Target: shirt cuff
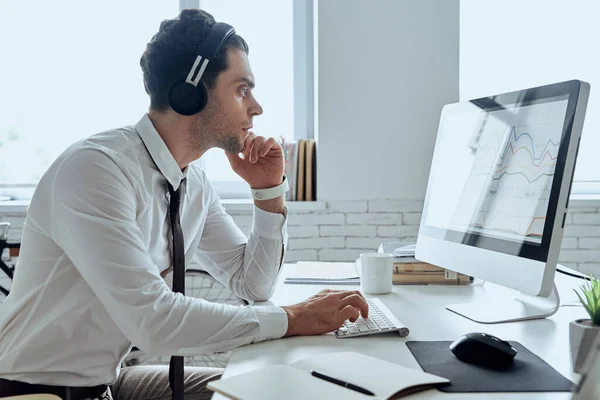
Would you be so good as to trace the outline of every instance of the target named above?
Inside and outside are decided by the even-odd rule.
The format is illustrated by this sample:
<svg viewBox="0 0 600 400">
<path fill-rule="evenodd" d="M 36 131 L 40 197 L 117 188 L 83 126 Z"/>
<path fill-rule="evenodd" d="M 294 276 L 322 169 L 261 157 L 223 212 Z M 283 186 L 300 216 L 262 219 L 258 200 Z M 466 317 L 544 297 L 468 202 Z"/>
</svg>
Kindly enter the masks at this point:
<svg viewBox="0 0 600 400">
<path fill-rule="evenodd" d="M 288 321 L 287 314 L 281 307 L 273 306 L 253 306 L 254 311 L 258 320 L 260 332 L 259 337 L 259 341 L 262 341 L 281 338 L 287 333 L 288 327 Z"/>
<path fill-rule="evenodd" d="M 285 216 L 281 214 L 268 212 L 261 209 L 255 205 L 254 209 L 253 230 L 260 236 L 269 238 L 282 240 L 285 236 L 287 232 L 286 219 L 287 221 L 287 210 L 285 210 Z"/>
</svg>

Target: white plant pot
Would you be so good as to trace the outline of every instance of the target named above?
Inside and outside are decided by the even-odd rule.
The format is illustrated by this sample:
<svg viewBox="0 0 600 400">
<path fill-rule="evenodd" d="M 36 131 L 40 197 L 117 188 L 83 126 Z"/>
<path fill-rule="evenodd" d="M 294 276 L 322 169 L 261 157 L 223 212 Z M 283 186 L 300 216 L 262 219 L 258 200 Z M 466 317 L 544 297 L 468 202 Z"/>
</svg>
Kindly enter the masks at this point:
<svg viewBox="0 0 600 400">
<path fill-rule="evenodd" d="M 569 331 L 570 350 L 571 360 L 574 372 L 578 373 L 590 351 L 592 345 L 596 337 L 600 332 L 600 326 L 596 326 L 592 324 L 590 319 L 580 319 L 570 322 Z"/>
</svg>

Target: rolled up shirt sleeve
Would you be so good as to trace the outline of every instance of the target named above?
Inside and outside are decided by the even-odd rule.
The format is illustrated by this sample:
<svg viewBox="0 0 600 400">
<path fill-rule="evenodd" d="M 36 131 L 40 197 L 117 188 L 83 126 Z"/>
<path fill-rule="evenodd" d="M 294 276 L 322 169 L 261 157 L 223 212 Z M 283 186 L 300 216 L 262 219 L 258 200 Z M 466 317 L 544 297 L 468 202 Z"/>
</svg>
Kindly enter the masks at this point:
<svg viewBox="0 0 600 400">
<path fill-rule="evenodd" d="M 161 277 L 145 246 L 142 233 L 136 222 L 136 191 L 127 174 L 106 153 L 85 148 L 65 157 L 53 185 L 62 189 L 53 196 L 50 204 L 53 240 L 59 245 L 105 308 L 112 320 L 132 343 L 150 354 L 161 355 L 193 355 L 227 350 L 245 344 L 283 336 L 287 328 L 287 315 L 280 307 L 234 306 L 214 303 L 173 292 Z M 254 289 L 269 281 L 269 288 L 278 274 L 279 264 L 274 262 L 276 247 L 283 248 L 283 233 L 280 225 L 281 233 L 277 239 L 265 238 L 256 233 L 250 236 L 253 248 L 246 259 L 239 234 L 230 243 L 239 244 L 244 265 L 252 271 L 253 282 L 249 287 L 261 294 L 268 292 Z M 232 273 L 233 280 L 238 279 L 233 264 L 224 270 Z M 255 258 L 260 267 L 252 263 Z M 262 224 L 272 221 L 260 221 L 262 231 Z"/>
<path fill-rule="evenodd" d="M 253 215 L 253 224 L 248 238 L 243 234 L 231 217 L 226 213 L 213 187 L 213 198 L 195 258 L 198 263 L 208 272 L 236 295 L 249 302 L 268 300 L 274 292 L 285 254 L 287 243 L 287 217 L 281 214 L 271 213 L 254 206 Z"/>
</svg>

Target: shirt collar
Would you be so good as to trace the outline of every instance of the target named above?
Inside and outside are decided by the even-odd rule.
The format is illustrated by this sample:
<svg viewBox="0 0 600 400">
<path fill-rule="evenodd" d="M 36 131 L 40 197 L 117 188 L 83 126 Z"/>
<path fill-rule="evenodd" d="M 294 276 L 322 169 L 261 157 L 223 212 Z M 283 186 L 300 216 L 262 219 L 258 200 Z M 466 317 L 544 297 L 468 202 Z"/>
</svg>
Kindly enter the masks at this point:
<svg viewBox="0 0 600 400">
<path fill-rule="evenodd" d="M 188 168 L 182 172 L 173 156 L 165 143 L 157 131 L 149 118 L 148 114 L 145 114 L 136 125 L 136 129 L 149 153 L 150 156 L 159 170 L 175 190 L 177 190 L 182 180 L 186 177 Z"/>
</svg>

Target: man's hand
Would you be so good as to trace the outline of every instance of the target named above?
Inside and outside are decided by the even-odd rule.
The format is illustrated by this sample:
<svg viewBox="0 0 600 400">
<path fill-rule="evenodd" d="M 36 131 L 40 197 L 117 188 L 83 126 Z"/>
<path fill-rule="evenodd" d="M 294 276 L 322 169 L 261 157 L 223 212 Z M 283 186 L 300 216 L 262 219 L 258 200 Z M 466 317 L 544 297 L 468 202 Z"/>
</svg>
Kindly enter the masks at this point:
<svg viewBox="0 0 600 400">
<path fill-rule="evenodd" d="M 316 295 L 297 305 L 282 307 L 286 312 L 288 316 L 288 330 L 285 336 L 308 335 L 317 335 L 333 331 L 338 328 L 348 319 L 353 322 L 357 320 L 362 314 L 363 319 L 368 317 L 368 306 L 362 294 L 358 291 L 347 291 L 323 290 Z"/>
<path fill-rule="evenodd" d="M 244 147 L 241 153 L 243 156 L 229 152 L 225 152 L 233 170 L 242 178 L 254 189 L 264 189 L 273 187 L 282 183 L 284 168 L 283 152 L 281 146 L 272 138 L 266 138 L 250 132 L 246 137 L 244 141 Z"/>
</svg>

